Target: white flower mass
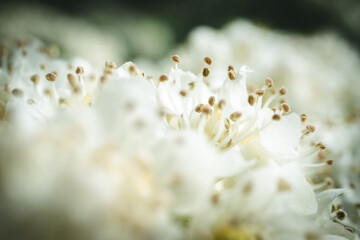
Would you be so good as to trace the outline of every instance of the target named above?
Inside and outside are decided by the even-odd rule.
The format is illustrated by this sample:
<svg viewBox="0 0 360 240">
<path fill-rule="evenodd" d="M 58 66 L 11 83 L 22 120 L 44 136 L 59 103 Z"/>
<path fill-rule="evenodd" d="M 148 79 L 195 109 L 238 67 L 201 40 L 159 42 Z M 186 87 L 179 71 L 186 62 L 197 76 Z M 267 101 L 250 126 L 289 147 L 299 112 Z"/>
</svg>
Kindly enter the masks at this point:
<svg viewBox="0 0 360 240">
<path fill-rule="evenodd" d="M 317 102 L 311 94 L 303 94 L 304 105 L 299 106 L 299 97 L 282 85 L 289 83 L 293 91 L 293 84 L 257 74 L 270 65 L 259 64 L 257 69 L 237 63 L 235 56 L 228 57 L 234 44 L 223 39 L 221 34 L 214 34 L 203 28 L 202 37 L 194 41 L 196 51 L 189 50 L 195 57 L 183 50 L 185 58 L 175 55 L 166 60 L 170 65 L 164 73 L 142 71 L 135 63 L 127 62 L 118 67 L 113 61 L 106 61 L 104 66 L 94 66 L 82 59 L 65 60 L 53 56 L 53 48 L 36 39 L 32 39 L 1 46 L 0 92 L 0 214 L 0 239 L 140 239 L 279 240 L 326 240 L 359 239 L 360 198 L 359 129 L 357 118 L 347 104 L 355 99 L 342 103 L 341 98 L 351 86 L 342 83 L 336 95 L 336 104 L 326 105 L 327 96 L 322 96 L 326 89 L 320 89 L 316 96 L 325 100 Z M 193 66 L 191 59 L 205 58 L 192 72 L 182 70 L 182 66 Z M 207 42 L 216 42 L 219 52 L 209 52 L 209 58 L 202 48 L 212 49 Z M 311 79 L 304 79 L 304 87 L 298 87 L 302 91 L 311 83 Z M 322 119 L 320 111 L 329 111 L 329 116 Z M 240 33 L 233 24 L 227 31 Z M 294 60 L 300 69 L 301 60 Z M 292 108 L 292 99 L 298 105 Z M 237 41 L 236 33 L 231 41 Z M 351 92 L 352 99 L 358 97 Z"/>
</svg>

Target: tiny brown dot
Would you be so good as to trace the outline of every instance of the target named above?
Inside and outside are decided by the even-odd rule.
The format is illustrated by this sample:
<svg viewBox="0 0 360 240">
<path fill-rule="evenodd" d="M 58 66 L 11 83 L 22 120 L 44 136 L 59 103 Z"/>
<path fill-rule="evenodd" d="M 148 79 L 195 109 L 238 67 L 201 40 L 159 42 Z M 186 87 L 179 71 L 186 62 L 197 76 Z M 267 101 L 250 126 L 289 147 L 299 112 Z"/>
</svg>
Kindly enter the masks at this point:
<svg viewBox="0 0 360 240">
<path fill-rule="evenodd" d="M 264 81 L 266 82 L 266 86 L 269 88 L 273 87 L 274 85 L 274 83 L 272 79 L 270 78 L 268 78 Z"/>
<path fill-rule="evenodd" d="M 279 89 L 279 94 L 282 95 L 286 95 L 287 93 L 287 89 L 284 87 L 283 87 Z"/>
<path fill-rule="evenodd" d="M 46 74 L 46 76 L 45 76 L 48 81 L 53 82 L 56 80 L 57 76 L 54 72 L 51 73 Z"/>
<path fill-rule="evenodd" d="M 234 71 L 232 70 L 231 69 L 228 73 L 228 76 L 230 80 L 235 80 L 236 79 L 236 75 Z"/>
<path fill-rule="evenodd" d="M 159 81 L 161 82 L 165 82 L 169 80 L 168 75 L 164 74 L 163 74 L 159 77 Z"/>
<path fill-rule="evenodd" d="M 252 106 L 255 104 L 256 98 L 253 94 L 250 94 L 248 97 L 248 103 Z"/>
<path fill-rule="evenodd" d="M 273 120 L 278 121 L 282 118 L 281 117 L 279 114 L 274 114 L 272 118 Z"/>
<path fill-rule="evenodd" d="M 80 66 L 78 66 L 75 71 L 76 74 L 83 75 L 84 73 L 84 68 Z"/>
<path fill-rule="evenodd" d="M 211 58 L 207 56 L 207 57 L 204 58 L 205 63 L 209 65 L 213 64 L 212 63 L 212 59 Z"/>
<path fill-rule="evenodd" d="M 174 55 L 173 57 L 172 55 L 172 60 L 177 63 L 180 63 L 181 60 L 179 56 L 178 55 Z"/>
<path fill-rule="evenodd" d="M 203 69 L 202 73 L 203 77 L 208 77 L 210 73 L 210 70 L 206 67 L 204 68 Z"/>
</svg>

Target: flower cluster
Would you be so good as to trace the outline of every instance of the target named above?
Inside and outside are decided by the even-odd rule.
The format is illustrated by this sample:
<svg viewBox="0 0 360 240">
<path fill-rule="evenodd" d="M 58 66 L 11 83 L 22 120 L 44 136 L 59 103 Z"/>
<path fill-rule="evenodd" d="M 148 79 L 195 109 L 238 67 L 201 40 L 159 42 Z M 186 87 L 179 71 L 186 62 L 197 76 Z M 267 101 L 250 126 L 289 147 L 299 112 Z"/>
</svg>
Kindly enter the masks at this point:
<svg viewBox="0 0 360 240">
<path fill-rule="evenodd" d="M 279 89 L 271 78 L 264 79 L 263 85 L 253 89 L 248 87 L 247 78 L 251 71 L 246 65 L 238 69 L 228 65 L 225 77 L 212 77 L 212 59 L 206 56 L 199 74 L 180 70 L 181 60 L 177 55 L 171 57 L 174 63 L 169 72 L 152 77 L 130 62 L 118 67 L 111 61 L 107 61 L 101 70 L 92 67 L 82 60 L 66 61 L 49 57 L 50 50 L 37 40 L 18 42 L 16 49 L 1 46 L 2 67 L 0 71 L 1 120 L 0 159 L 2 237 L 16 239 L 32 238 L 41 239 L 230 239 L 246 240 L 273 239 L 355 239 L 357 236 L 341 206 L 332 202 L 346 190 L 333 188 L 334 182 L 329 176 L 334 161 L 324 158 L 325 145 L 311 136 L 316 127 L 307 123 L 308 115 L 293 113 L 285 98 L 288 90 L 282 85 Z"/>
</svg>

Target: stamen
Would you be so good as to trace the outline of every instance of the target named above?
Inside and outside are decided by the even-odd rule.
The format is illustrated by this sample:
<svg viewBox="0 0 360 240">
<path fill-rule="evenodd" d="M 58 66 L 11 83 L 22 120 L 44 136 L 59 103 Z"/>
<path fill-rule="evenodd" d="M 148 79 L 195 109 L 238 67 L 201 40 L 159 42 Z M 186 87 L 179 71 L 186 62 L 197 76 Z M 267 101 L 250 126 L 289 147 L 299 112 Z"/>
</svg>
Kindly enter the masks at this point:
<svg viewBox="0 0 360 240">
<path fill-rule="evenodd" d="M 287 94 L 287 90 L 284 86 L 279 89 L 279 94 L 282 96 Z"/>
<path fill-rule="evenodd" d="M 169 80 L 168 75 L 164 74 L 163 74 L 159 77 L 159 81 L 161 82 L 165 82 Z"/>
<path fill-rule="evenodd" d="M 105 62 L 105 68 L 108 69 L 112 69 L 112 70 L 116 69 L 117 66 L 116 66 L 115 62 L 108 60 Z"/>
<path fill-rule="evenodd" d="M 287 103 L 282 103 L 281 105 L 282 109 L 284 112 L 285 113 L 286 113 L 290 112 L 291 108 L 290 107 Z"/>
<path fill-rule="evenodd" d="M 53 82 L 56 80 L 57 76 L 54 72 L 50 73 L 49 73 L 45 76 L 48 81 Z"/>
<path fill-rule="evenodd" d="M 248 103 L 252 106 L 255 104 L 256 98 L 253 94 L 249 94 L 248 99 Z"/>
<path fill-rule="evenodd" d="M 336 218 L 341 221 L 345 220 L 346 216 L 347 216 L 346 212 L 342 210 L 338 210 L 336 213 Z"/>
<path fill-rule="evenodd" d="M 317 147 L 321 150 L 323 151 L 326 150 L 326 146 L 320 142 L 321 143 L 317 143 L 316 146 Z"/>
<path fill-rule="evenodd" d="M 35 85 L 40 81 L 40 75 L 36 74 L 35 74 L 31 76 L 30 79 Z"/>
<path fill-rule="evenodd" d="M 203 77 L 208 77 L 210 73 L 210 70 L 206 67 L 204 68 L 203 69 L 202 73 Z"/>
<path fill-rule="evenodd" d="M 219 108 L 219 109 L 223 109 L 225 107 L 226 103 L 227 102 L 223 99 L 221 99 L 218 104 Z"/>
<path fill-rule="evenodd" d="M 201 112 L 207 115 L 211 114 L 212 112 L 212 110 L 210 106 L 208 105 L 203 105 L 201 108 Z"/>
<path fill-rule="evenodd" d="M 229 118 L 234 122 L 235 122 L 240 118 L 242 114 L 240 112 L 236 111 L 237 112 L 233 112 L 230 116 Z"/>
<path fill-rule="evenodd" d="M 277 121 L 281 120 L 281 116 L 278 114 L 274 114 L 272 118 L 273 120 Z"/>
<path fill-rule="evenodd" d="M 264 90 L 261 89 L 257 89 L 259 90 L 255 90 L 257 91 L 255 92 L 257 96 L 259 96 L 260 97 L 264 95 Z"/>
<path fill-rule="evenodd" d="M 192 90 L 196 87 L 196 82 L 191 82 L 188 84 L 191 91 Z"/>
<path fill-rule="evenodd" d="M 228 73 L 228 75 L 229 79 L 233 81 L 234 80 L 236 79 L 236 75 L 234 71 L 235 70 L 230 70 Z"/>
<path fill-rule="evenodd" d="M 205 63 L 207 63 L 209 65 L 213 64 L 212 63 L 212 59 L 211 58 L 207 56 L 207 57 L 204 58 Z"/>
<path fill-rule="evenodd" d="M 209 105 L 212 106 L 214 105 L 215 101 L 215 97 L 214 96 L 210 96 L 208 100 Z"/>
<path fill-rule="evenodd" d="M 79 75 L 83 75 L 84 73 L 84 68 L 80 66 L 78 66 L 75 71 L 76 74 Z"/>
<path fill-rule="evenodd" d="M 269 88 L 272 88 L 274 86 L 274 82 L 271 78 L 268 78 L 264 81 L 266 82 L 266 86 Z"/>
<path fill-rule="evenodd" d="M 327 159 L 326 164 L 330 166 L 333 165 L 334 161 L 335 160 L 328 160 Z"/>
<path fill-rule="evenodd" d="M 12 94 L 16 97 L 22 97 L 24 94 L 23 90 L 19 89 L 20 88 L 16 88 L 12 90 Z"/>
<path fill-rule="evenodd" d="M 172 60 L 176 63 L 180 63 L 181 60 L 179 56 L 178 55 L 174 55 L 173 57 L 172 55 Z"/>
<path fill-rule="evenodd" d="M 307 126 L 306 124 L 306 130 L 311 133 L 314 133 L 316 129 L 313 125 L 308 124 Z"/>
<path fill-rule="evenodd" d="M 195 112 L 200 113 L 202 108 L 204 105 L 205 104 L 198 104 L 195 108 Z"/>
<path fill-rule="evenodd" d="M 231 72 L 229 71 L 234 71 L 234 67 L 231 65 L 228 66 L 228 71 Z"/>
<path fill-rule="evenodd" d="M 179 93 L 181 96 L 186 97 L 187 96 L 187 92 L 185 90 L 181 90 Z"/>
</svg>

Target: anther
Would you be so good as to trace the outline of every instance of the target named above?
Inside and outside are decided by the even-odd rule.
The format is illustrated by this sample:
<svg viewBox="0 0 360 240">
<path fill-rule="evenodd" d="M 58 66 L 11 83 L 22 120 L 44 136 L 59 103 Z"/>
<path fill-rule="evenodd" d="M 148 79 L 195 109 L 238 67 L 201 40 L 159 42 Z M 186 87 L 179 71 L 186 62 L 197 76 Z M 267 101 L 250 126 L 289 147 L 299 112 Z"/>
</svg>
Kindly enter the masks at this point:
<svg viewBox="0 0 360 240">
<path fill-rule="evenodd" d="M 234 112 L 231 114 L 229 118 L 234 122 L 238 120 L 241 116 L 242 114 L 240 112 L 236 111 L 237 112 Z"/>
<path fill-rule="evenodd" d="M 115 62 L 108 60 L 105 62 L 105 68 L 114 70 L 114 68 L 115 70 L 117 66 L 116 66 Z"/>
<path fill-rule="evenodd" d="M 317 147 L 321 150 L 326 150 L 326 146 L 320 142 L 321 143 L 317 143 L 316 146 Z"/>
<path fill-rule="evenodd" d="M 236 79 L 236 75 L 234 71 L 235 70 L 231 70 L 228 72 L 228 76 L 230 80 L 235 80 Z"/>
<path fill-rule="evenodd" d="M 302 122 L 306 122 L 308 120 L 308 116 L 305 114 L 301 114 L 301 120 Z"/>
<path fill-rule="evenodd" d="M 214 105 L 215 101 L 215 97 L 214 96 L 210 96 L 208 100 L 209 105 L 212 106 Z"/>
<path fill-rule="evenodd" d="M 286 113 L 290 112 L 291 108 L 290 107 L 287 103 L 282 103 L 281 106 L 283 111 Z"/>
<path fill-rule="evenodd" d="M 265 81 L 267 87 L 270 88 L 274 86 L 274 82 L 271 78 L 267 78 Z"/>
<path fill-rule="evenodd" d="M 173 57 L 172 55 L 172 60 L 176 63 L 180 63 L 181 60 L 179 56 L 178 55 L 174 55 Z"/>
<path fill-rule="evenodd" d="M 47 66 L 46 64 L 41 64 L 40 67 L 42 70 L 46 70 Z"/>
<path fill-rule="evenodd" d="M 48 81 L 53 82 L 56 80 L 57 76 L 54 72 L 50 72 L 52 73 L 45 74 L 47 75 L 45 76 Z"/>
<path fill-rule="evenodd" d="M 225 118 L 224 121 L 224 125 L 226 129 L 229 129 L 230 127 L 230 120 L 227 118 Z"/>
<path fill-rule="evenodd" d="M 306 124 L 306 130 L 311 133 L 314 133 L 316 129 L 313 125 L 308 124 L 307 126 Z"/>
<path fill-rule="evenodd" d="M 336 218 L 341 221 L 345 220 L 346 216 L 347 216 L 346 212 L 345 212 L 342 210 L 338 210 L 336 213 Z"/>
<path fill-rule="evenodd" d="M 168 75 L 164 74 L 163 74 L 159 77 L 159 81 L 161 82 L 165 82 L 169 80 Z"/>
<path fill-rule="evenodd" d="M 196 82 L 191 82 L 188 84 L 191 91 L 192 90 L 196 87 Z"/>
<path fill-rule="evenodd" d="M 350 188 L 354 190 L 355 188 L 356 190 L 356 186 L 355 183 L 351 182 L 349 184 Z"/>
<path fill-rule="evenodd" d="M 23 90 L 16 88 L 12 90 L 12 94 L 16 97 L 22 97 L 24 94 Z"/>
<path fill-rule="evenodd" d="M 354 233 L 354 230 L 350 227 L 346 227 L 345 225 L 344 229 L 352 233 Z"/>
<path fill-rule="evenodd" d="M 223 109 L 225 107 L 226 103 L 227 102 L 223 99 L 222 98 L 219 102 L 218 107 L 219 105 L 219 109 Z"/>
<path fill-rule="evenodd" d="M 84 68 L 80 66 L 76 67 L 75 73 L 79 75 L 83 75 L 84 73 Z"/>
<path fill-rule="evenodd" d="M 31 105 L 36 104 L 36 102 L 33 98 L 29 98 L 27 101 L 28 104 Z"/>
<path fill-rule="evenodd" d="M 231 65 L 228 66 L 228 71 L 234 71 L 234 67 Z"/>
<path fill-rule="evenodd" d="M 37 84 L 40 80 L 40 76 L 41 75 L 35 74 L 31 76 L 30 79 L 34 84 Z"/>
<path fill-rule="evenodd" d="M 286 95 L 287 93 L 287 89 L 285 87 L 281 87 L 279 90 L 279 94 L 282 95 Z"/>
<path fill-rule="evenodd" d="M 208 105 L 203 105 L 201 108 L 201 112 L 207 115 L 210 114 L 211 114 L 212 111 L 210 106 Z"/>
<path fill-rule="evenodd" d="M 181 90 L 179 93 L 180 95 L 184 97 L 187 96 L 187 92 L 185 90 Z"/>
<path fill-rule="evenodd" d="M 252 106 L 255 104 L 256 98 L 253 94 L 249 94 L 248 99 L 248 103 Z"/>
<path fill-rule="evenodd" d="M 257 91 L 255 92 L 257 96 L 259 96 L 260 97 L 264 95 L 264 90 L 261 89 L 257 89 L 259 90 L 255 90 Z"/>
<path fill-rule="evenodd" d="M 213 64 L 212 63 L 212 59 L 211 58 L 207 56 L 207 57 L 204 58 L 205 63 L 209 65 Z"/>
<path fill-rule="evenodd" d="M 129 68 L 129 72 L 134 75 L 137 75 L 138 73 L 137 69 L 135 65 L 130 65 Z"/>
<path fill-rule="evenodd" d="M 200 113 L 201 112 L 201 108 L 202 108 L 204 104 L 198 104 L 195 108 L 195 112 Z"/>
<path fill-rule="evenodd" d="M 326 164 L 330 166 L 333 165 L 334 161 L 335 160 L 328 160 L 327 159 Z"/>
<path fill-rule="evenodd" d="M 279 114 L 274 114 L 272 118 L 273 120 L 278 121 L 282 118 L 281 117 Z"/>
<path fill-rule="evenodd" d="M 330 187 L 334 186 L 334 182 L 332 178 L 328 177 L 327 176 L 324 180 L 325 185 L 329 187 Z"/>
<path fill-rule="evenodd" d="M 210 73 L 210 70 L 206 67 L 204 68 L 203 69 L 202 73 L 203 77 L 208 77 Z"/>
</svg>

